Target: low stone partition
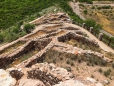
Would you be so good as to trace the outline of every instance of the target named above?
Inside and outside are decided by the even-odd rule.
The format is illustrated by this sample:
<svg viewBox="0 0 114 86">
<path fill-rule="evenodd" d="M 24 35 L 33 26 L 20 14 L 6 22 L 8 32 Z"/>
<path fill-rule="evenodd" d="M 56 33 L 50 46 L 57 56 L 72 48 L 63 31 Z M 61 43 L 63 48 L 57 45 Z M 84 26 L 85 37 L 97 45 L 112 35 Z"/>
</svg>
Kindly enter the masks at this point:
<svg viewBox="0 0 114 86">
<path fill-rule="evenodd" d="M 55 13 L 57 14 L 52 14 L 46 15 L 37 19 L 30 23 L 37 25 L 44 24 L 48 23 L 46 24 L 61 24 L 63 22 L 69 22 L 67 23 L 72 22 L 69 16 L 64 13 Z"/>
<path fill-rule="evenodd" d="M 94 40 L 91 39 L 78 34 L 75 34 L 71 32 L 70 32 L 66 34 L 59 37 L 58 36 L 58 41 L 61 42 L 65 42 L 67 40 L 73 39 L 79 41 L 81 41 L 83 43 L 94 46 L 99 47 L 98 43 Z"/>
<path fill-rule="evenodd" d="M 8 44 L 2 48 L 0 50 L 0 55 L 6 53 L 8 53 L 4 51 L 8 51 L 9 47 L 10 48 L 14 49 L 15 47 L 15 49 L 20 46 L 21 46 L 27 42 L 24 40 L 17 40 Z M 10 49 L 10 51 L 11 51 L 11 50 Z"/>
<path fill-rule="evenodd" d="M 38 79 L 43 82 L 46 86 L 51 86 L 56 84 L 61 81 L 62 80 L 60 80 L 56 77 L 55 77 L 51 74 L 49 72 L 49 74 L 46 72 L 42 71 L 38 69 L 34 69 L 30 71 L 28 71 L 28 78 L 33 79 Z"/>
<path fill-rule="evenodd" d="M 59 28 L 61 29 L 72 30 L 80 30 L 78 28 L 72 27 L 65 27 L 63 28 Z"/>
<path fill-rule="evenodd" d="M 80 30 L 76 30 L 75 33 L 80 35 L 84 35 L 84 32 Z"/>
<path fill-rule="evenodd" d="M 2 55 L 0 58 L 0 68 L 4 68 L 3 69 L 8 67 L 9 63 L 10 64 L 17 59 L 21 57 L 20 56 L 24 55 L 22 54 L 27 54 L 30 50 L 35 49 L 38 51 L 39 51 L 46 47 L 49 42 L 51 42 L 51 39 L 43 39 L 41 40 L 32 40 L 28 42 L 18 50 L 8 55 Z"/>
<path fill-rule="evenodd" d="M 51 86 L 56 84 L 61 81 L 69 80 L 74 78 L 74 75 L 66 70 L 66 69 L 58 67 L 57 67 L 52 63 L 48 64 L 47 62 L 43 63 L 38 63 L 30 67 L 30 70 L 27 71 L 28 75 L 27 73 L 28 77 L 28 78 L 33 79 L 38 79 L 43 82 L 46 86 Z"/>
</svg>

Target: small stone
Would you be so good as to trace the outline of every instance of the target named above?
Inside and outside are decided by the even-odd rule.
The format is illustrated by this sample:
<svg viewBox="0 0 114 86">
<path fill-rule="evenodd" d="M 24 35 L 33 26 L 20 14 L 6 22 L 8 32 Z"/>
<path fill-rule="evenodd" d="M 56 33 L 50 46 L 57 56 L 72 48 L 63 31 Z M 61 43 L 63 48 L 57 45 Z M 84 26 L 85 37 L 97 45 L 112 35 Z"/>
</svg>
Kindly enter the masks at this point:
<svg viewBox="0 0 114 86">
<path fill-rule="evenodd" d="M 93 83 L 96 83 L 97 81 L 95 79 L 88 77 L 85 79 Z"/>
<path fill-rule="evenodd" d="M 102 81 L 106 84 L 108 84 L 110 82 L 107 80 Z"/>
</svg>

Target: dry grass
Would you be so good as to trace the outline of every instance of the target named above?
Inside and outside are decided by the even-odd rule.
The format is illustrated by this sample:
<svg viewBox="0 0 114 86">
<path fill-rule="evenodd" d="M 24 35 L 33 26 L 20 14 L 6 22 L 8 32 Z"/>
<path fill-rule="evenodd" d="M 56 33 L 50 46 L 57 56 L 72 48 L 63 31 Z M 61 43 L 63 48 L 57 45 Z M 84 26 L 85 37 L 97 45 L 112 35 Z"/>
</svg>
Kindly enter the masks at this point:
<svg viewBox="0 0 114 86">
<path fill-rule="evenodd" d="M 32 50 L 28 52 L 29 53 L 24 54 L 17 59 L 11 64 L 8 65 L 9 68 L 19 64 L 20 63 L 25 60 L 26 60 L 34 55 L 38 53 L 38 50 Z"/>
<path fill-rule="evenodd" d="M 16 43 L 15 44 L 8 47 L 7 48 L 0 52 L 0 54 L 4 54 L 10 52 L 15 49 L 23 45 L 24 44 L 26 43 L 22 41 L 20 41 Z"/>
<path fill-rule="evenodd" d="M 63 30 L 59 32 L 55 35 L 58 36 L 59 36 L 66 33 L 66 32 L 67 31 Z"/>
<path fill-rule="evenodd" d="M 109 65 L 107 65 L 101 66 L 102 61 L 100 60 L 103 60 L 96 57 L 88 55 L 80 56 L 81 55 L 76 56 L 72 54 L 68 53 L 64 53 L 56 51 L 56 50 L 53 49 L 47 52 L 46 53 L 44 56 L 44 62 L 53 63 L 57 66 L 60 67 L 66 68 L 67 70 L 72 72 L 76 77 L 77 80 L 77 78 L 80 79 L 79 77 L 83 76 L 82 77 L 83 79 L 89 77 L 91 77 L 92 74 L 97 81 L 98 78 L 98 81 L 109 80 L 110 82 L 111 83 L 107 85 L 110 86 L 113 84 L 114 84 L 114 81 L 109 79 L 111 78 L 109 77 L 113 77 L 114 76 L 113 72 L 114 74 L 114 72 L 113 68 Z M 103 75 L 105 74 L 103 73 L 109 69 L 111 69 L 111 71 L 109 75 L 107 76 Z M 101 73 L 97 70 L 102 69 L 102 73 Z M 97 65 L 94 63 L 99 62 Z M 88 64 L 89 62 L 89 66 Z"/>
<path fill-rule="evenodd" d="M 85 50 L 90 50 L 98 52 L 101 52 L 101 49 L 98 47 L 93 46 L 91 45 L 85 44 L 80 41 L 79 41 L 72 39 L 68 40 L 70 41 L 66 41 L 66 43 L 77 47 L 81 48 Z"/>
<path fill-rule="evenodd" d="M 49 31 L 56 30 L 56 29 L 61 27 L 63 25 L 53 25 L 55 26 L 51 26 L 45 27 L 45 30 Z"/>
<path fill-rule="evenodd" d="M 80 9 L 81 7 L 82 15 L 87 19 L 92 19 L 96 21 L 96 22 L 101 24 L 103 27 L 103 29 L 110 33 L 114 35 L 114 28 L 113 30 L 114 24 L 114 6 L 113 9 L 102 9 L 98 10 L 98 8 L 97 10 L 98 6 L 93 6 L 96 8 L 92 9 L 92 6 L 86 6 L 82 7 L 81 5 Z M 88 14 L 87 12 L 87 15 L 82 12 L 85 10 L 87 10 Z"/>
<path fill-rule="evenodd" d="M 42 35 L 45 35 L 47 33 L 44 31 L 39 31 L 34 34 L 27 37 L 28 38 L 34 38 L 38 37 Z"/>
</svg>

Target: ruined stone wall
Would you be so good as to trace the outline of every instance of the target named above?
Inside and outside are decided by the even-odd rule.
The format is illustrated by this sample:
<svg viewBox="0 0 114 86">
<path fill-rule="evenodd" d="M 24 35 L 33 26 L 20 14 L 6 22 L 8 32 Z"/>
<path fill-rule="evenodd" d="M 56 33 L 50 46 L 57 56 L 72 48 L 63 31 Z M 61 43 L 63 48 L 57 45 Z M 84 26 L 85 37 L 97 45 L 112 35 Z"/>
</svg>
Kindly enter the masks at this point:
<svg viewBox="0 0 114 86">
<path fill-rule="evenodd" d="M 42 39 L 44 40 L 40 40 L 38 41 L 36 40 L 34 44 L 35 46 L 35 48 L 38 48 L 36 49 L 41 50 L 45 48 L 51 41 L 51 39 Z"/>
<path fill-rule="evenodd" d="M 43 82 L 46 86 L 51 86 L 56 84 L 61 81 L 62 80 L 60 80 L 56 77 L 55 77 L 51 74 L 47 74 L 47 72 L 42 71 L 38 69 L 33 69 L 35 70 L 28 71 L 28 78 L 33 79 L 38 79 Z"/>
<path fill-rule="evenodd" d="M 80 30 L 78 28 L 70 27 L 65 27 L 63 28 L 59 28 L 61 29 L 72 30 Z"/>
<path fill-rule="evenodd" d="M 43 49 L 44 47 L 45 49 L 45 45 L 46 47 L 48 43 L 51 42 L 51 39 L 44 39 L 40 40 L 39 41 L 37 40 L 32 40 L 27 43 L 23 46 L 22 47 L 21 49 L 8 55 L 2 55 L 0 58 L 0 68 L 7 68 L 7 65 L 11 64 L 11 63 L 24 54 L 29 52 L 29 51 L 33 49 L 37 49 L 39 51 Z"/>
<path fill-rule="evenodd" d="M 26 53 L 35 47 L 34 46 L 33 43 L 34 45 L 34 41 L 31 41 L 27 43 L 23 46 L 22 47 L 21 49 L 17 50 L 17 51 L 12 53 L 8 55 L 2 55 L 0 58 L 0 68 L 7 68 L 7 64 L 8 65 L 11 63 L 20 56 L 24 54 L 25 53 Z"/>
<path fill-rule="evenodd" d="M 58 41 L 61 42 L 65 42 L 67 40 L 73 39 L 78 41 L 82 41 L 81 42 L 86 44 L 91 45 L 98 47 L 99 47 L 98 43 L 93 40 L 78 34 L 75 34 L 71 32 L 70 32 L 66 34 L 61 36 L 62 37 L 58 37 Z"/>
</svg>

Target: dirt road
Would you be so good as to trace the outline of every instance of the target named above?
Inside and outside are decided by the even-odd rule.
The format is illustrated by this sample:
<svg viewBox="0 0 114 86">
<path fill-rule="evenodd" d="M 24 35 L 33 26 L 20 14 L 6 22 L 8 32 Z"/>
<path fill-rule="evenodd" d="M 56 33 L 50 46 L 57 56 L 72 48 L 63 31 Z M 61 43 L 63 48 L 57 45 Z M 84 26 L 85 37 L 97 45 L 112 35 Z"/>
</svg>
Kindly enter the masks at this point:
<svg viewBox="0 0 114 86">
<path fill-rule="evenodd" d="M 100 41 L 93 35 L 85 29 L 77 25 L 75 25 L 67 23 L 68 24 L 74 27 L 76 27 L 82 29 L 80 30 L 86 33 L 89 37 L 90 38 L 96 40 L 97 43 L 98 41 L 98 43 L 102 50 L 103 49 L 105 51 L 111 52 L 114 53 L 114 50 L 101 41 Z"/>
<path fill-rule="evenodd" d="M 69 4 L 72 8 L 75 13 L 83 20 L 85 20 L 85 18 L 81 15 L 79 6 L 79 2 L 75 3 L 73 2 L 69 2 Z"/>
</svg>

